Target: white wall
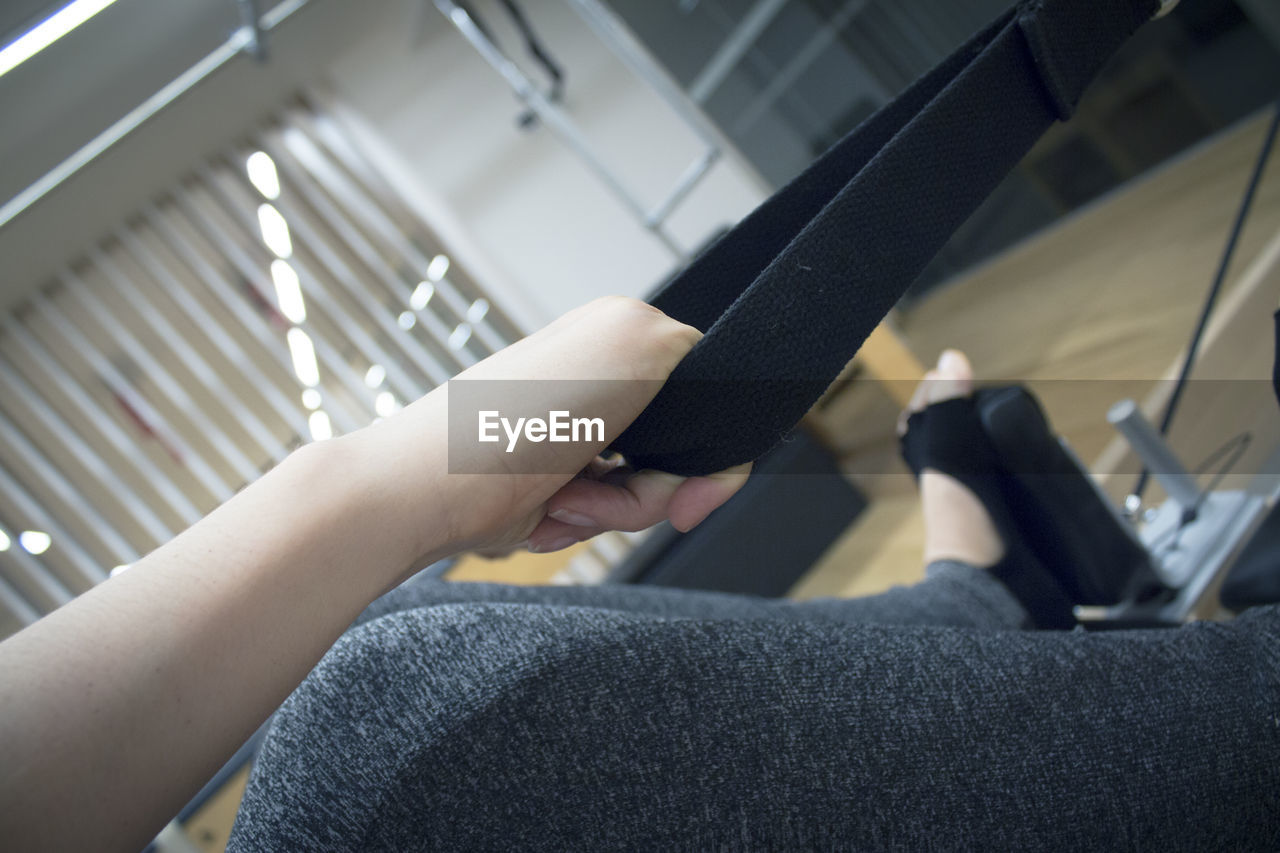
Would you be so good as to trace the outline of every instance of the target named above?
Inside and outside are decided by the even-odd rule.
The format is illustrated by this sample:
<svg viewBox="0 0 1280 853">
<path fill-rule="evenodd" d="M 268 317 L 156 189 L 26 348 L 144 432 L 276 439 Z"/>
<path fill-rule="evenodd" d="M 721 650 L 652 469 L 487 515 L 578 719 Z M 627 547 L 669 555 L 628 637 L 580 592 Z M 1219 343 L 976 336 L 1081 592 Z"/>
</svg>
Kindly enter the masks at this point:
<svg viewBox="0 0 1280 853">
<path fill-rule="evenodd" d="M 531 132 L 517 129 L 516 117 L 523 109 L 503 81 L 428 1 L 372 4 L 367 28 L 330 65 L 331 94 L 349 117 L 355 117 L 381 165 L 401 175 L 409 191 L 460 256 L 499 298 L 513 289 L 511 311 L 533 327 L 595 296 L 616 293 L 641 297 L 670 272 L 675 259 L 568 149 L 541 126 Z M 627 70 L 561 0 L 525 0 L 528 17 L 567 73 L 566 108 L 605 158 L 649 207 L 661 200 L 702 147 L 667 105 Z M 720 226 L 736 222 L 767 194 L 755 175 L 732 154 L 717 164 L 670 221 L 671 230 L 685 248 L 696 248 Z M 476 5 L 509 52 L 525 66 L 523 46 L 506 25 L 505 15 L 488 1 Z"/>
</svg>

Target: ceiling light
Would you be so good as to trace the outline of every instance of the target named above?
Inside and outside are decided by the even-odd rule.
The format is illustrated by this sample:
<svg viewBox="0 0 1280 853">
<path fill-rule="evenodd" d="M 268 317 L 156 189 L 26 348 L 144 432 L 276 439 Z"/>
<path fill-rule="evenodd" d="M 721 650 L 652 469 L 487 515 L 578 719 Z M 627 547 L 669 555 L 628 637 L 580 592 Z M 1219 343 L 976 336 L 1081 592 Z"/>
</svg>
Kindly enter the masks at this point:
<svg viewBox="0 0 1280 853">
<path fill-rule="evenodd" d="M 410 306 L 416 311 L 424 310 L 434 294 L 434 287 L 429 281 L 421 281 L 415 288 L 410 297 Z"/>
<path fill-rule="evenodd" d="M 381 418 L 389 417 L 395 413 L 399 407 L 399 405 L 393 394 L 387 390 L 378 394 L 375 400 L 375 411 Z"/>
<path fill-rule="evenodd" d="M 405 330 L 411 330 L 417 323 L 416 317 L 411 311 L 404 311 L 398 315 L 397 321 L 400 327 Z"/>
<path fill-rule="evenodd" d="M 257 151 L 249 156 L 246 161 L 246 168 L 250 182 L 268 201 L 278 198 L 280 190 L 279 178 L 274 161 L 268 154 L 262 151 Z"/>
<path fill-rule="evenodd" d="M 91 18 L 112 4 L 116 0 L 75 0 L 0 50 L 0 75 L 7 73 Z"/>
<path fill-rule="evenodd" d="M 315 410 L 319 408 L 323 401 L 321 393 L 317 390 L 313 388 L 307 388 L 302 391 L 301 397 L 304 407 L 310 410 Z"/>
<path fill-rule="evenodd" d="M 327 413 L 322 410 L 318 410 L 311 413 L 308 423 L 312 438 L 316 441 L 320 441 L 332 438 L 333 433 L 331 422 Z"/>
<path fill-rule="evenodd" d="M 298 275 L 291 265 L 282 260 L 274 260 L 271 265 L 271 273 L 276 293 L 278 305 L 282 314 L 293 323 L 300 324 L 306 320 L 306 309 Z"/>
<path fill-rule="evenodd" d="M 314 346 L 309 336 L 301 328 L 293 327 L 287 331 L 287 340 L 295 373 L 300 381 L 306 386 L 311 387 L 319 384 L 319 370 L 315 354 Z"/>
<path fill-rule="evenodd" d="M 479 323 L 488 313 L 490 306 L 487 300 L 480 298 L 474 301 L 469 307 L 466 314 L 466 319 L 473 324 Z"/>
<path fill-rule="evenodd" d="M 258 207 L 258 218 L 263 241 L 270 250 L 282 259 L 286 259 L 292 255 L 292 245 L 288 225 L 284 218 L 275 207 L 269 204 L 263 204 Z"/>
<path fill-rule="evenodd" d="M 386 369 L 380 364 L 375 363 L 370 366 L 367 371 L 364 378 L 366 385 L 372 388 L 376 388 L 382 384 L 386 377 Z"/>
<path fill-rule="evenodd" d="M 11 539 L 4 531 L 0 530 L 0 552 L 8 551 L 11 546 Z"/>
<path fill-rule="evenodd" d="M 450 267 L 450 259 L 446 256 L 441 254 L 433 257 L 427 268 L 426 277 L 431 281 L 438 281 L 446 275 Z"/>
<path fill-rule="evenodd" d="M 465 323 L 458 325 L 449 337 L 447 343 L 450 348 L 456 350 L 462 349 L 470 338 L 472 334 L 472 330 L 470 326 Z"/>
<path fill-rule="evenodd" d="M 39 555 L 47 551 L 51 544 L 51 538 L 49 534 L 42 531 L 28 530 L 22 532 L 19 536 L 19 542 L 24 549 L 29 553 L 35 555 Z"/>
</svg>

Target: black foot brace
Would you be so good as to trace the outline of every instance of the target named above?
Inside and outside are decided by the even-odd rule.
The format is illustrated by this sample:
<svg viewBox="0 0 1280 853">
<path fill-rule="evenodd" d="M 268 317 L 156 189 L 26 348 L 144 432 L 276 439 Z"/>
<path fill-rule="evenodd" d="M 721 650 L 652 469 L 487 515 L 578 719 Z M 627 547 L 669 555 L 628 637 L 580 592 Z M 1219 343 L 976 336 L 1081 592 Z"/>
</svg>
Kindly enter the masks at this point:
<svg viewBox="0 0 1280 853">
<path fill-rule="evenodd" d="M 949 475 L 967 487 L 984 506 L 1004 544 L 1005 554 L 998 563 L 988 569 L 1020 601 L 1036 628 L 1072 628 L 1075 624 L 1072 602 L 1051 574 L 1025 544 L 1009 511 L 1007 494 L 1011 476 L 1003 467 L 981 424 L 970 397 L 958 397 L 935 403 L 909 417 L 907 431 L 901 441 L 902 456 L 916 476 L 927 468 Z"/>
</svg>

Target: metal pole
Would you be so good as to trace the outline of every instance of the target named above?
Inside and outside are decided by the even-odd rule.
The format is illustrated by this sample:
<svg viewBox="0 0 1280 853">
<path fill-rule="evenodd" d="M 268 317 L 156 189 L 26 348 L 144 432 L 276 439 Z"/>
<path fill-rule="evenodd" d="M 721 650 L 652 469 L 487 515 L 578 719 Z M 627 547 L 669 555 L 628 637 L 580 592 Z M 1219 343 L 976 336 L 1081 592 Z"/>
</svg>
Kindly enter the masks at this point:
<svg viewBox="0 0 1280 853">
<path fill-rule="evenodd" d="M 826 26 L 821 28 L 774 78 L 734 122 L 734 133 L 741 133 L 750 128 L 795 81 L 835 39 L 838 32 L 867 5 L 868 0 L 849 0 Z M 889 92 L 867 71 L 861 76 L 882 104 L 890 99 Z"/>
<path fill-rule="evenodd" d="M 499 72 L 518 97 L 535 112 L 551 132 L 570 148 L 632 214 L 642 224 L 647 223 L 647 214 L 643 206 L 602 160 L 578 130 L 562 111 L 548 100 L 514 63 L 510 61 L 484 33 L 466 11 L 450 0 L 434 0 L 436 6 L 494 69 Z M 646 226 L 676 258 L 683 260 L 688 255 L 662 228 Z"/>
<path fill-rule="evenodd" d="M 243 29 L 248 31 L 249 40 L 244 49 L 248 53 L 260 62 L 265 62 L 267 58 L 267 48 L 266 35 L 261 23 L 261 17 L 258 0 L 237 0 L 237 5 L 240 15 Z"/>
<path fill-rule="evenodd" d="M 719 130 L 662 67 L 651 56 L 646 48 L 635 37 L 627 26 L 606 6 L 598 0 L 568 0 L 570 5 L 622 62 L 656 92 L 709 147 L 722 148 L 723 142 Z"/>
<path fill-rule="evenodd" d="M 1186 509 L 1198 506 L 1203 497 L 1194 478 L 1182 465 L 1159 433 L 1143 415 L 1136 403 L 1129 398 L 1113 405 L 1107 415 L 1107 420 L 1122 433 L 1143 462 L 1161 484 L 1170 498 Z"/>
<path fill-rule="evenodd" d="M 155 115 L 246 49 L 253 42 L 253 34 L 248 28 L 241 28 L 220 46 L 25 189 L 0 207 L 0 228 L 19 216 Z M 307 4 L 310 0 L 283 0 L 259 19 L 261 31 L 270 31 Z"/>
<path fill-rule="evenodd" d="M 717 89 L 786 5 L 787 0 L 758 0 L 754 7 L 746 14 L 717 50 L 688 88 L 688 95 L 695 103 L 704 104 Z"/>
</svg>

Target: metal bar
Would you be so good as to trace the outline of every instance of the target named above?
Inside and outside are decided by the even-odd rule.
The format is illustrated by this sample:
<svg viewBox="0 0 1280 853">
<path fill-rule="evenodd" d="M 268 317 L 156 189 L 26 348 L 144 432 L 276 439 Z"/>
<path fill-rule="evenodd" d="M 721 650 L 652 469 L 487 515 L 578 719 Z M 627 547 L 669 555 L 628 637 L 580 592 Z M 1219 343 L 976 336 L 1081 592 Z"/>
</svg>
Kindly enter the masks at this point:
<svg viewBox="0 0 1280 853">
<path fill-rule="evenodd" d="M 61 501 L 76 515 L 108 551 L 113 552 L 120 563 L 130 563 L 138 559 L 139 554 L 92 505 L 88 503 L 78 489 L 47 460 L 44 454 L 0 411 L 0 438 L 13 449 L 55 495 Z"/>
<path fill-rule="evenodd" d="M 0 575 L 0 601 L 25 627 L 39 620 L 41 614 L 6 580 Z"/>
<path fill-rule="evenodd" d="M 77 276 L 72 279 L 74 286 L 68 288 L 69 295 L 78 300 L 98 322 L 98 326 L 120 347 L 170 401 L 196 433 L 202 435 L 225 462 L 231 466 L 243 483 L 252 482 L 259 474 L 259 467 L 221 431 L 213 427 L 212 419 L 156 355 L 141 343 L 130 330 L 125 329 L 105 303 L 93 291 L 84 280 Z M 129 283 L 117 266 L 101 252 L 95 249 L 89 253 L 94 265 L 118 289 L 128 289 Z"/>
<path fill-rule="evenodd" d="M 251 39 L 250 33 L 244 27 L 231 35 L 228 40 L 29 186 L 0 207 L 0 228 L 26 211 L 94 160 L 204 79 L 242 52 Z M 310 0 L 282 0 L 260 19 L 261 30 L 270 31 L 307 4 Z"/>
<path fill-rule="evenodd" d="M 239 370 L 241 374 L 289 428 L 300 435 L 304 435 L 307 427 L 296 402 L 288 400 L 257 363 L 211 313 L 205 310 L 152 249 L 144 244 L 137 234 L 131 231 L 127 235 L 127 248 L 161 285 L 164 292 L 190 321 L 199 328 L 219 352 Z M 271 433 L 270 434 L 278 453 L 287 456 L 287 451 Z M 149 205 L 143 209 L 153 219 L 156 214 L 153 206 Z"/>
<path fill-rule="evenodd" d="M 160 471 L 132 437 L 128 436 L 115 420 L 68 372 L 34 335 L 21 325 L 6 316 L 0 323 L 0 329 L 34 362 L 72 404 L 86 423 L 94 424 L 103 438 L 187 524 L 192 524 L 202 516 L 201 512 L 173 482 Z"/>
<path fill-rule="evenodd" d="M 78 328 L 43 296 L 36 296 L 31 303 L 59 333 L 72 350 L 107 384 L 110 389 L 150 424 L 162 441 L 182 457 L 182 462 L 220 504 L 235 493 L 210 466 L 182 438 L 165 419 L 119 370 L 109 358 L 105 358 L 90 346 Z M 73 287 L 78 283 L 82 290 L 88 290 L 69 270 L 63 274 L 63 282 Z"/>
<path fill-rule="evenodd" d="M 808 121 L 808 128 L 814 133 L 825 132 L 828 122 L 814 108 L 807 98 L 798 92 L 794 92 L 791 106 L 796 109 L 798 123 Z M 747 53 L 740 64 L 751 67 L 757 79 L 769 80 L 779 72 L 779 66 L 762 51 Z M 708 5 L 707 12 L 726 28 L 732 29 L 737 21 L 717 5 Z M 818 13 L 813 10 L 801 10 L 802 13 L 811 16 Z M 757 178 L 763 182 L 763 178 Z"/>
<path fill-rule="evenodd" d="M 1164 488 L 1169 497 L 1186 510 L 1199 505 L 1202 495 L 1194 477 L 1185 469 L 1158 432 L 1143 415 L 1137 404 L 1130 398 L 1114 404 L 1107 414 L 1107 420 L 1124 435 L 1133 449 Z"/>
<path fill-rule="evenodd" d="M 12 399 L 22 400 L 24 406 L 40 423 L 46 434 L 55 439 L 108 493 L 113 494 L 144 531 L 160 543 L 172 538 L 173 532 L 112 468 L 106 464 L 98 452 L 87 444 L 19 373 L 4 360 L 0 360 L 0 383 L 6 387 Z"/>
<path fill-rule="evenodd" d="M 306 199 L 339 234 L 356 256 L 381 279 L 388 292 L 398 301 L 404 298 L 407 283 L 388 264 L 382 255 L 347 218 L 312 182 L 304 173 L 290 162 L 292 158 L 280 156 L 280 150 L 264 140 L 264 145 L 274 154 L 281 169 L 290 175 Z M 427 311 L 423 321 L 439 341 L 446 356 L 453 364 L 445 366 L 428 353 L 430 363 L 438 368 L 435 373 L 426 372 L 428 379 L 437 385 L 444 383 L 457 372 L 475 363 L 476 359 L 460 357 L 443 345 L 451 332 L 433 311 Z M 339 278 L 354 280 L 354 274 L 349 271 L 345 274 L 339 273 Z"/>
<path fill-rule="evenodd" d="M 266 34 L 261 24 L 261 17 L 258 0 L 237 0 L 237 5 L 243 29 L 248 31 L 248 42 L 243 49 L 261 63 L 267 60 L 267 49 Z"/>
<path fill-rule="evenodd" d="M 188 220 L 211 244 L 243 276 L 243 282 L 269 304 L 273 297 L 262 289 L 261 280 L 266 274 L 262 266 L 255 264 L 242 245 L 218 220 L 201 208 L 196 199 L 186 190 L 179 189 L 174 198 Z M 368 423 L 374 410 L 371 391 L 325 338 L 316 337 L 314 341 L 321 368 L 334 375 L 351 396 L 353 402 L 366 402 L 366 408 L 348 411 L 346 407 L 324 406 L 338 424 L 347 423 L 344 432 L 352 432 Z M 259 324 L 267 328 L 266 336 L 272 339 L 263 343 L 282 363 L 285 373 L 293 378 L 293 366 L 278 338 L 257 310 L 253 309 L 247 312 L 259 319 Z M 220 296 L 222 290 L 206 280 L 207 286 Z M 224 305 L 239 301 L 227 296 Z M 206 185 L 204 190 L 211 193 L 215 189 Z M 219 204 L 211 196 L 208 204 Z M 306 432 L 300 432 L 300 438 L 305 437 Z"/>
<path fill-rule="evenodd" d="M 618 16 L 599 0 L 568 0 L 570 6 L 626 66 L 643 81 L 710 147 L 722 148 L 724 144 L 720 131 L 701 109 L 685 93 Z"/>
<path fill-rule="evenodd" d="M 785 91 L 793 86 L 796 80 L 836 38 L 837 33 L 866 7 L 868 0 L 849 0 L 826 26 L 820 29 L 771 81 L 752 103 L 735 121 L 733 127 L 734 134 L 741 134 L 751 127 L 773 104 Z M 864 66 L 864 78 L 873 95 L 883 103 L 889 99 L 889 94 L 879 82 Z"/>
<path fill-rule="evenodd" d="M 60 553 L 65 553 L 68 560 L 80 574 L 86 589 L 95 585 L 108 577 L 101 563 L 93 558 L 50 514 L 46 512 L 8 472 L 0 465 L 0 491 L 7 495 L 16 508 L 19 514 L 41 529 L 49 533 L 58 545 Z"/>
<path fill-rule="evenodd" d="M 679 205 L 696 186 L 718 159 L 720 155 L 719 149 L 711 148 L 687 167 L 678 180 L 676 185 L 664 201 L 663 201 L 648 214 L 645 221 L 650 227 L 655 227 L 664 223 L 675 207 Z"/>
<path fill-rule="evenodd" d="M 536 113 L 548 129 L 570 148 L 632 214 L 640 223 L 644 223 L 646 214 L 643 206 L 596 153 L 589 143 L 561 110 L 549 101 L 515 64 L 511 62 L 483 32 L 466 12 L 451 0 L 434 0 L 436 6 L 454 25 L 490 65 L 502 75 L 519 99 Z M 684 260 L 688 254 L 661 228 L 649 228 L 677 259 Z"/>
<path fill-rule="evenodd" d="M 108 275 L 116 290 L 130 305 L 135 313 L 166 343 L 184 365 L 234 418 L 239 426 L 256 441 L 269 458 L 277 462 L 283 460 L 288 452 L 275 435 L 249 406 L 227 386 L 222 376 L 173 326 L 144 295 L 136 284 Z M 116 238 L 124 248 L 155 281 L 172 297 L 181 292 L 183 287 L 159 264 L 158 258 L 141 246 L 136 236 L 127 228 L 117 232 Z M 215 320 L 206 312 L 198 311 L 193 318 L 196 325 L 217 349 L 243 371 L 245 367 L 244 359 L 237 361 L 233 355 L 240 351 L 235 341 L 225 334 L 217 337 Z"/>
<path fill-rule="evenodd" d="M 736 26 L 688 87 L 688 95 L 695 103 L 704 104 L 723 82 L 785 6 L 788 0 L 758 0 L 755 4 Z"/>
</svg>

